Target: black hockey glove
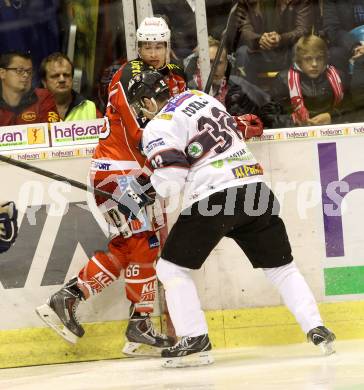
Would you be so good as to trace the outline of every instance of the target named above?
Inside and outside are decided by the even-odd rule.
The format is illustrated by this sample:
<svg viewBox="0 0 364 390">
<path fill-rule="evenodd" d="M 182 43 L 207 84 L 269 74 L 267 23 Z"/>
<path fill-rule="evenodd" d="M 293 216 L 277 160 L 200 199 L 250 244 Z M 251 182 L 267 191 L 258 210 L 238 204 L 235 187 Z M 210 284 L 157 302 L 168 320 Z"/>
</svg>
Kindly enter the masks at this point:
<svg viewBox="0 0 364 390">
<path fill-rule="evenodd" d="M 128 219 L 134 220 L 138 218 L 138 215 L 143 207 L 150 205 L 154 203 L 156 194 L 154 189 L 149 179 L 143 176 L 139 176 L 141 177 L 136 178 L 129 183 L 125 190 L 121 195 L 118 201 L 119 202 L 118 207 L 119 211 Z"/>
<path fill-rule="evenodd" d="M 141 138 L 137 147 L 140 152 L 142 155 L 142 156 L 146 157 L 146 153 L 145 155 L 144 151 L 142 137 Z"/>
<path fill-rule="evenodd" d="M 17 236 L 18 231 L 17 220 L 17 210 L 14 202 L 10 202 L 0 205 L 0 253 L 7 251 L 15 241 Z"/>
</svg>

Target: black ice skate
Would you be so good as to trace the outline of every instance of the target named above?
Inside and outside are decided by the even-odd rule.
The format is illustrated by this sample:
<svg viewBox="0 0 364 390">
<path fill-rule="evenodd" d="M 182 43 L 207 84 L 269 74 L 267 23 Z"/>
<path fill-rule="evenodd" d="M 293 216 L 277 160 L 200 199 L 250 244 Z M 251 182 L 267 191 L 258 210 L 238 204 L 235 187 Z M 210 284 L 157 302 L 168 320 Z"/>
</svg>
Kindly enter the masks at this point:
<svg viewBox="0 0 364 390">
<path fill-rule="evenodd" d="M 80 301 L 85 299 L 84 295 L 77 285 L 77 278 L 73 278 L 60 290 L 51 296 L 45 304 L 36 308 L 36 312 L 44 322 L 68 342 L 75 344 L 79 338 L 83 336 L 85 332 L 83 328 L 79 323 L 75 313 Z"/>
<path fill-rule="evenodd" d="M 161 356 L 161 349 L 171 347 L 174 343 L 175 340 L 171 337 L 157 332 L 148 313 L 140 313 L 134 312 L 129 321 L 126 331 L 126 343 L 122 351 L 125 354 L 129 356 Z"/>
<path fill-rule="evenodd" d="M 322 351 L 325 355 L 330 355 L 334 353 L 335 353 L 334 345 L 335 335 L 332 331 L 327 328 L 323 326 L 318 326 L 318 327 L 311 329 L 307 335 L 308 342 L 309 341 L 310 341 L 315 345 L 319 345 Z"/>
<path fill-rule="evenodd" d="M 210 364 L 215 361 L 209 352 L 212 348 L 208 335 L 206 334 L 195 337 L 182 337 L 173 347 L 162 350 L 162 357 L 167 358 L 163 364 L 163 367 L 169 368 L 186 367 L 190 367 Z"/>
</svg>

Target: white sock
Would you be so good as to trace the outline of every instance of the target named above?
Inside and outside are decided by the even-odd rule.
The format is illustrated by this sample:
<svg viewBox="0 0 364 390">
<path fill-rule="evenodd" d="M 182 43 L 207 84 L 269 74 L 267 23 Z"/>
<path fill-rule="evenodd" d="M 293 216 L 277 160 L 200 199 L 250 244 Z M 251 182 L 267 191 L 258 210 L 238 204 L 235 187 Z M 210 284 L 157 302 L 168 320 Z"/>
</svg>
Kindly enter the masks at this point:
<svg viewBox="0 0 364 390">
<path fill-rule="evenodd" d="M 293 261 L 291 263 L 284 266 L 273 268 L 264 268 L 263 271 L 268 278 L 279 291 L 282 298 L 285 304 L 295 317 L 302 329 L 307 334 L 312 329 L 318 326 L 322 326 L 323 322 L 320 315 L 316 301 L 310 289 L 302 275 Z"/>
<path fill-rule="evenodd" d="M 165 289 L 165 294 L 169 313 L 177 336 L 189 336 L 194 337 L 208 333 L 207 325 L 204 313 L 201 309 L 200 302 L 195 285 L 190 275 L 190 269 L 179 266 L 160 258 L 157 263 L 156 269 L 158 278 L 162 282 Z"/>
</svg>

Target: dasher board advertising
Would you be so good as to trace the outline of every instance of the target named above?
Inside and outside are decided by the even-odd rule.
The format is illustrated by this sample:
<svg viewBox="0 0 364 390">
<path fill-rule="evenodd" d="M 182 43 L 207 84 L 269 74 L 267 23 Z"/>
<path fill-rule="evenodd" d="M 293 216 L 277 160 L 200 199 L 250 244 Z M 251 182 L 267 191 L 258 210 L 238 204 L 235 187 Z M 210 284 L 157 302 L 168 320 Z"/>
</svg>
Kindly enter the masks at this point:
<svg viewBox="0 0 364 390">
<path fill-rule="evenodd" d="M 9 126 L 0 127 L 0 153 L 4 151 L 8 151 L 22 149 L 29 149 L 47 147 L 49 146 L 48 123 L 32 123 L 32 124 Z"/>
<path fill-rule="evenodd" d="M 52 147 L 76 146 L 82 144 L 94 144 L 98 142 L 99 136 L 104 124 L 104 119 L 102 118 L 100 119 L 96 119 L 85 121 L 76 121 L 58 122 L 50 124 L 51 142 Z"/>
</svg>

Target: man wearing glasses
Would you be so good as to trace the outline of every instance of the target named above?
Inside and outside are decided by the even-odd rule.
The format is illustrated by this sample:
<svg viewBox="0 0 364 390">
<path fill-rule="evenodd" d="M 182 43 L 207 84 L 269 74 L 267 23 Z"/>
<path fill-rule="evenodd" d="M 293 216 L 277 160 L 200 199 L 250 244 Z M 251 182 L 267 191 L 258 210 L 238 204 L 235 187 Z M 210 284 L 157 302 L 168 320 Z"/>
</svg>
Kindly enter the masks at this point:
<svg viewBox="0 0 364 390">
<path fill-rule="evenodd" d="M 1 54 L 0 59 L 0 126 L 8 126 L 22 124 L 50 122 L 55 122 L 59 121 L 59 117 L 54 99 L 47 89 L 32 88 L 32 76 L 33 70 L 31 58 L 26 54 L 15 52 Z"/>
</svg>

